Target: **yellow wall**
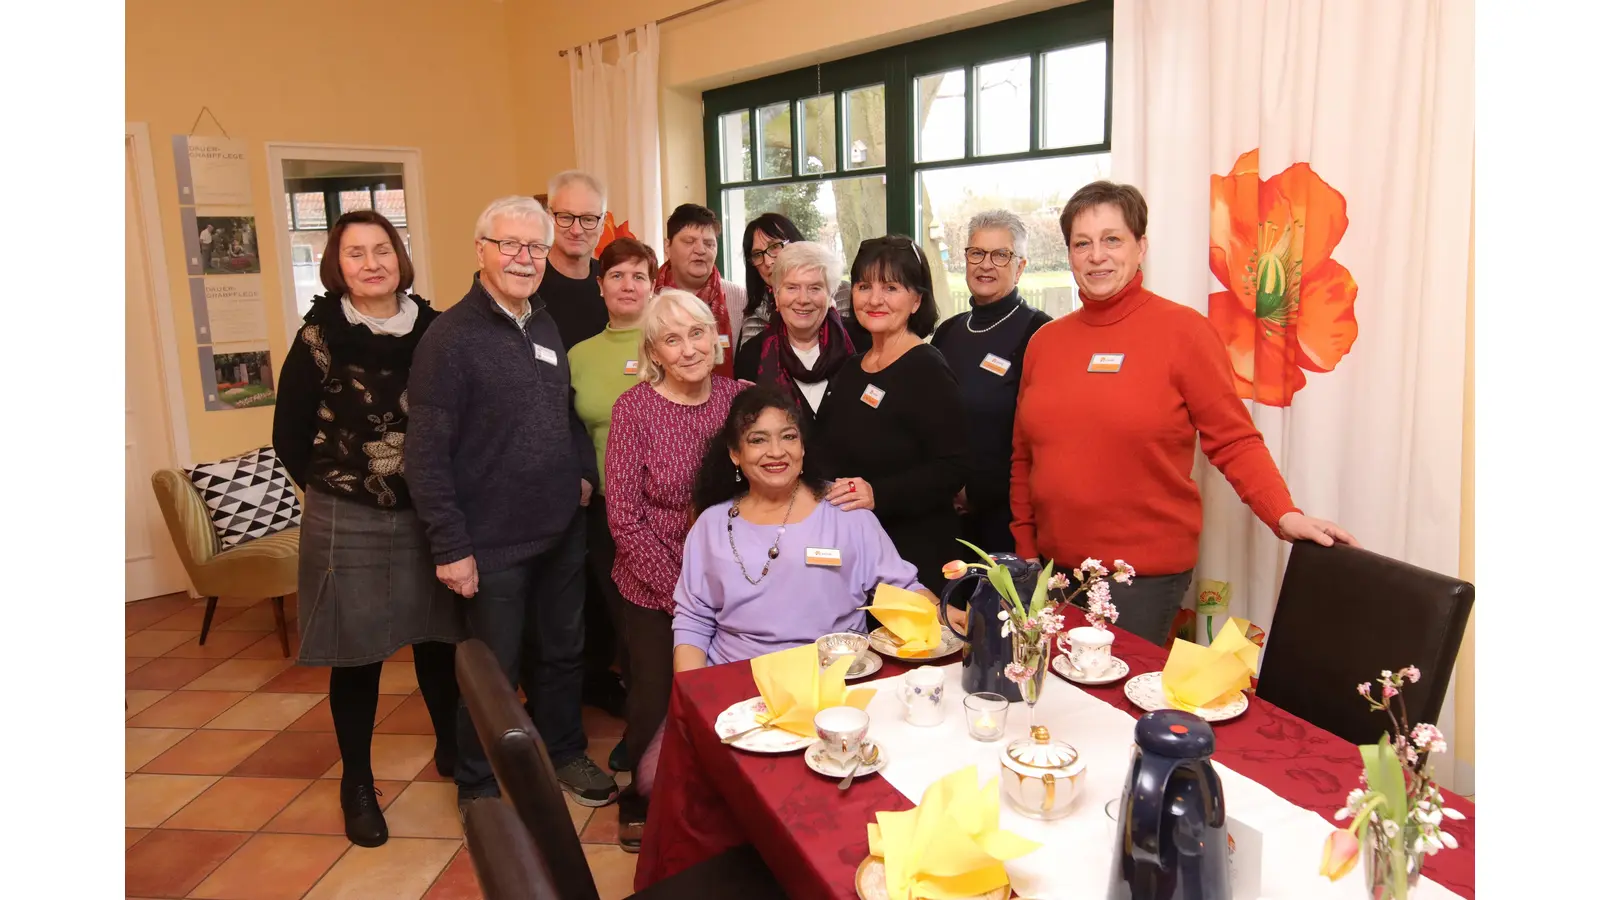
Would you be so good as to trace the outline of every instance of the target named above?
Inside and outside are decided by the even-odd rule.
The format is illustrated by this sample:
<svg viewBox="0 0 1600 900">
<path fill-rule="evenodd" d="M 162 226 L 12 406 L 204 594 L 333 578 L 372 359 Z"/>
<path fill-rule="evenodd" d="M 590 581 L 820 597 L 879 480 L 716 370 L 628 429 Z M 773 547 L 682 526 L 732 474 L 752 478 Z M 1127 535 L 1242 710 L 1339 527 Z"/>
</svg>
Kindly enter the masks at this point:
<svg viewBox="0 0 1600 900">
<path fill-rule="evenodd" d="M 149 124 L 192 455 L 195 461 L 221 458 L 268 442 L 272 408 L 216 412 L 204 411 L 185 271 L 170 137 L 187 133 L 202 105 L 209 106 L 230 136 L 248 142 L 263 267 L 263 288 L 274 367 L 279 368 L 287 345 L 281 292 L 292 289 L 279 272 L 277 236 L 272 225 L 269 186 L 264 143 L 274 141 L 416 147 L 422 150 L 431 249 L 427 250 L 436 299 L 446 305 L 462 295 L 475 267 L 470 237 L 479 210 L 495 196 L 533 187 L 519 176 L 512 121 L 535 114 L 534 104 L 497 93 L 492 84 L 511 84 L 505 7 L 497 0 L 335 0 L 275 0 L 269 3 L 219 3 L 194 0 L 128 0 L 126 20 L 126 119 Z M 207 119 L 198 132 L 218 134 Z"/>
</svg>

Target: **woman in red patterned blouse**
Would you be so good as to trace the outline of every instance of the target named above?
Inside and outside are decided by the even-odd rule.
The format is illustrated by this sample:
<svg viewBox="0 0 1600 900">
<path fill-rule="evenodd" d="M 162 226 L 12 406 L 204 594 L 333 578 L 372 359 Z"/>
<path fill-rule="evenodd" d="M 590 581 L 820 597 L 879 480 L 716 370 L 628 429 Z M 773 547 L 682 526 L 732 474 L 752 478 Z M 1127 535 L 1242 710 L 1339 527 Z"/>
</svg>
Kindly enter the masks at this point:
<svg viewBox="0 0 1600 900">
<path fill-rule="evenodd" d="M 684 290 L 668 289 L 648 303 L 642 315 L 639 360 L 640 383 L 624 392 L 614 406 L 605 462 L 606 512 L 616 547 L 613 581 L 627 602 L 623 617 L 623 634 L 630 660 L 625 739 L 629 758 L 640 761 L 666 715 L 672 680 L 674 591 L 680 572 L 684 542 L 690 528 L 692 485 L 709 439 L 719 430 L 741 385 L 712 371 L 723 360 L 715 317 L 703 301 Z M 630 786 L 619 798 L 619 838 L 624 849 L 637 852 L 646 812 L 646 800 Z"/>
</svg>

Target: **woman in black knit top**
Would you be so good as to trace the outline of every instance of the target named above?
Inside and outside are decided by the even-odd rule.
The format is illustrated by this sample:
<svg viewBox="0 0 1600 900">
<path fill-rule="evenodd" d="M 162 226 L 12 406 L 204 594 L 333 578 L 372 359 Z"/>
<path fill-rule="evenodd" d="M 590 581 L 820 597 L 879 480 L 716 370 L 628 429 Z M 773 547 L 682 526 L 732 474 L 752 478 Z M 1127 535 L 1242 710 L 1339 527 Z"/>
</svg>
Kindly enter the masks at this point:
<svg viewBox="0 0 1600 900">
<path fill-rule="evenodd" d="M 842 509 L 872 508 L 902 558 L 916 566 L 919 582 L 937 591 L 943 584 L 942 563 L 962 555 L 954 499 L 971 472 L 960 393 L 954 376 L 939 351 L 921 340 L 933 331 L 937 315 L 927 259 L 908 237 L 891 236 L 862 242 L 852 268 L 854 312 L 872 339 L 870 347 L 846 362 L 830 381 L 817 419 L 817 444 L 824 470 L 836 477 L 827 498 Z"/>
<path fill-rule="evenodd" d="M 408 294 L 414 274 L 399 233 L 385 217 L 371 210 L 344 214 L 330 231 L 320 273 L 329 294 L 316 298 L 288 354 L 280 375 L 273 429 L 273 445 L 289 474 L 306 493 L 299 552 L 299 665 L 330 665 L 329 701 L 343 764 L 341 799 L 347 837 L 360 846 L 381 846 L 389 836 L 373 783 L 371 748 L 383 661 L 411 644 L 417 679 L 436 733 L 435 765 L 447 777 L 453 768 L 457 694 L 453 645 L 465 634 L 456 599 L 437 581 L 428 542 L 412 506 L 404 475 L 408 380 L 413 353 L 424 331 L 438 315 L 422 298 Z"/>
</svg>

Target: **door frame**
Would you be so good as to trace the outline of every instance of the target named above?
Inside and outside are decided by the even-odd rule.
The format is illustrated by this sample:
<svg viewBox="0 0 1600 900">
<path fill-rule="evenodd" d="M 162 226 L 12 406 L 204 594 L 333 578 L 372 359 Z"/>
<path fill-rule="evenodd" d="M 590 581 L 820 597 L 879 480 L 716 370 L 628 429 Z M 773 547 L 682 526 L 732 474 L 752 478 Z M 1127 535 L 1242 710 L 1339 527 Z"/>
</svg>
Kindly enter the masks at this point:
<svg viewBox="0 0 1600 900">
<path fill-rule="evenodd" d="M 293 281 L 293 262 L 286 208 L 274 199 L 286 195 L 282 163 L 287 159 L 303 159 L 343 161 L 397 162 L 403 165 L 407 208 L 406 228 L 415 238 L 411 257 L 414 273 L 413 293 L 432 299 L 431 272 L 428 257 L 431 252 L 424 184 L 422 154 L 419 148 L 347 144 L 268 141 L 266 147 L 267 184 L 273 201 L 269 203 L 275 228 L 274 234 L 283 287 L 280 293 L 287 341 L 291 346 L 304 319 L 298 310 Z M 330 228 L 337 216 L 330 209 L 328 221 Z"/>
<path fill-rule="evenodd" d="M 144 225 L 143 245 L 150 301 L 155 310 L 161 378 L 165 388 L 165 402 L 175 464 L 186 469 L 193 464 L 172 302 L 172 294 L 155 175 L 155 165 L 148 124 L 143 122 L 125 122 L 125 146 L 131 149 L 134 163 L 134 194 L 140 205 L 139 212 Z"/>
</svg>

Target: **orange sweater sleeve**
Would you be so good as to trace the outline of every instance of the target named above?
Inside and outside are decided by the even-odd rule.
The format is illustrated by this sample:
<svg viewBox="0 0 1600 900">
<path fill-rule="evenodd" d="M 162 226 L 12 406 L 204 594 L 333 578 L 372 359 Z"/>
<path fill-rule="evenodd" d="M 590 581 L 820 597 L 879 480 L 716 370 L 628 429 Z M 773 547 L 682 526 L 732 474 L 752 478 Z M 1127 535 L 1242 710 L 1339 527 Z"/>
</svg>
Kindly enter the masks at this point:
<svg viewBox="0 0 1600 900">
<path fill-rule="evenodd" d="M 1186 312 L 1187 326 L 1179 331 L 1180 346 L 1174 347 L 1172 356 L 1175 380 L 1199 435 L 1201 448 L 1211 463 L 1219 469 L 1252 512 L 1276 533 L 1283 514 L 1300 511 L 1294 504 L 1287 485 L 1244 404 L 1236 395 L 1232 368 L 1225 348 L 1209 321 L 1190 311 Z"/>
<path fill-rule="evenodd" d="M 1017 411 L 1013 428 L 1013 447 L 1009 491 L 1012 520 L 1010 527 L 1016 546 L 1016 555 L 1024 560 L 1039 556 L 1030 484 L 1032 461 L 1031 448 L 1024 436 L 1022 412 L 1032 380 L 1033 373 L 1041 358 L 1047 354 L 1043 348 L 1034 348 L 1035 352 L 1024 355 L 1022 375 L 1019 384 Z M 1048 340 L 1048 336 L 1036 334 L 1030 342 Z"/>
</svg>

